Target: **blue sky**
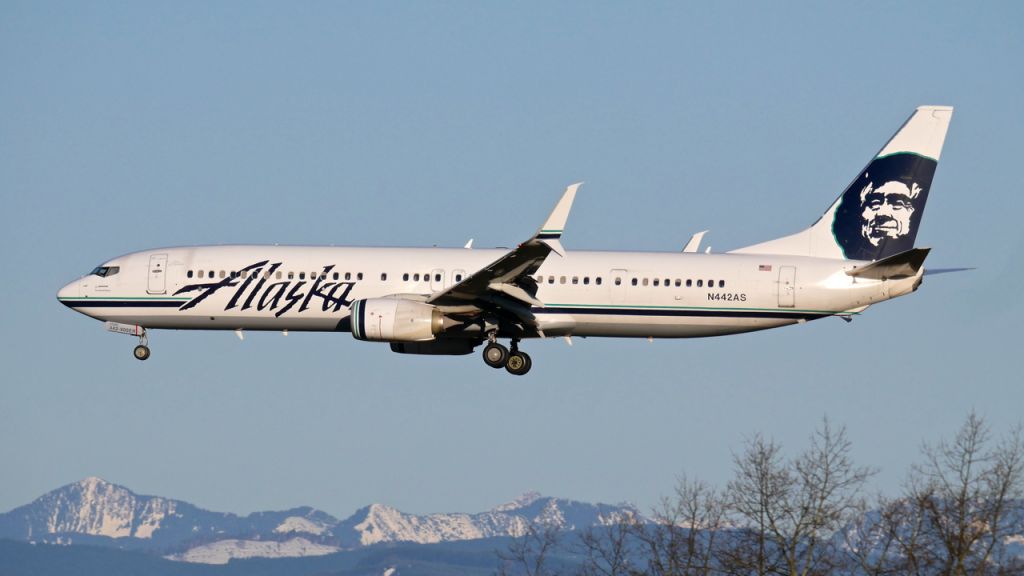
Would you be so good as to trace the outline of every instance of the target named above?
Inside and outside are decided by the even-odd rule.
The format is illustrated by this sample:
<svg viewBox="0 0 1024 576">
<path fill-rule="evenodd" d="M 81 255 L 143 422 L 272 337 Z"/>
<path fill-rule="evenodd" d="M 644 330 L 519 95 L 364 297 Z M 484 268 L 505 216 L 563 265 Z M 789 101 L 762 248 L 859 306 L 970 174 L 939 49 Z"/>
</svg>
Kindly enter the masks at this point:
<svg viewBox="0 0 1024 576">
<path fill-rule="evenodd" d="M 763 432 L 796 453 L 824 415 L 847 427 L 859 463 L 880 468 L 872 488 L 894 494 L 923 442 L 952 434 L 971 408 L 984 415 L 999 435 L 1021 420 L 1024 391 L 1019 373 L 1023 236 L 1019 176 L 1024 93 L 1022 4 L 888 3 L 514 3 L 6 2 L 0 4 L 0 244 L 7 272 L 0 288 L 7 309 L 0 337 L 0 510 L 8 510 L 62 484 L 91 475 L 210 508 L 241 513 L 309 504 L 341 517 L 372 501 L 414 512 L 483 510 L 534 488 L 546 494 L 651 507 L 683 472 L 723 486 L 745 438 Z M 235 243 L 397 245 L 508 246 L 531 235 L 568 183 L 585 180 L 562 242 L 569 249 L 679 250 L 691 233 L 710 228 L 707 240 L 717 252 L 794 232 L 815 220 L 904 119 L 921 103 L 957 107 L 917 244 L 933 247 L 931 266 L 977 266 L 971 273 L 930 277 L 915 295 L 877 306 L 849 325 L 834 319 L 744 336 L 690 341 L 556 340 L 528 344 L 535 368 L 527 378 L 513 378 L 471 358 L 403 357 L 343 334 L 258 334 L 155 332 L 149 362 L 132 359 L 133 341 L 57 304 L 56 289 L 109 257 L 164 245 Z"/>
</svg>

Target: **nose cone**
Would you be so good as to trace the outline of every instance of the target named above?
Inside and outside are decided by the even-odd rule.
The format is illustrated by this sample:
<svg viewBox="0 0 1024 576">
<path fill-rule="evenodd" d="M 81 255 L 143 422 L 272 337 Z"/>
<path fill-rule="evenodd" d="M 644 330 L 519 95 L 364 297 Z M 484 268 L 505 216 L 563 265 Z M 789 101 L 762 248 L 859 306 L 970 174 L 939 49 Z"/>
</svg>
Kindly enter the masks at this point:
<svg viewBox="0 0 1024 576">
<path fill-rule="evenodd" d="M 67 300 L 78 298 L 80 294 L 79 282 L 77 280 L 66 285 L 59 290 L 57 294 L 57 299 L 66 305 L 68 305 Z"/>
</svg>

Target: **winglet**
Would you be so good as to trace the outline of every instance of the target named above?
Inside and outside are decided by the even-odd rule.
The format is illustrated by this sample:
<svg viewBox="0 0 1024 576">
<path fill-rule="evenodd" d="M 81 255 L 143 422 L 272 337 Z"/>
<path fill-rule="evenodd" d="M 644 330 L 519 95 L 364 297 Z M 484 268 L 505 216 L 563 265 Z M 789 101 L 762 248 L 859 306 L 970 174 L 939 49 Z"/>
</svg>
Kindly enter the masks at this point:
<svg viewBox="0 0 1024 576">
<path fill-rule="evenodd" d="M 705 230 L 697 233 L 693 234 L 683 249 L 683 253 L 696 253 L 702 240 L 704 236 L 709 230 Z"/>
<path fill-rule="evenodd" d="M 571 209 L 576 193 L 582 182 L 578 182 L 568 186 L 563 195 L 545 222 L 535 235 L 535 239 L 540 240 L 548 244 L 551 249 L 560 255 L 564 255 L 564 250 L 559 241 Z"/>
</svg>

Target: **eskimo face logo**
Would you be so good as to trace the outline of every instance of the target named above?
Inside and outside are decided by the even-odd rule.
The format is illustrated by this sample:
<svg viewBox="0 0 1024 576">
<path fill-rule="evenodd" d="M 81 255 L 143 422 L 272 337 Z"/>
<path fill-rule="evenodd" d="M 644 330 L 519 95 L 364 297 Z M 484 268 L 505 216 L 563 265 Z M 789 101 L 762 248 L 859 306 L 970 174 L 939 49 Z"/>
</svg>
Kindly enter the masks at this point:
<svg viewBox="0 0 1024 576">
<path fill-rule="evenodd" d="M 877 260 L 912 248 L 936 166 L 935 160 L 908 153 L 898 153 L 874 160 L 845 191 L 833 218 L 832 232 L 846 259 Z"/>
<path fill-rule="evenodd" d="M 901 182 L 889 181 L 876 188 L 870 183 L 862 189 L 860 195 L 862 210 L 862 219 L 861 234 L 864 240 L 876 247 L 886 238 L 898 238 L 909 234 L 911 227 L 911 219 L 915 209 L 912 201 L 920 195 L 921 189 L 915 182 L 909 187 Z"/>
</svg>

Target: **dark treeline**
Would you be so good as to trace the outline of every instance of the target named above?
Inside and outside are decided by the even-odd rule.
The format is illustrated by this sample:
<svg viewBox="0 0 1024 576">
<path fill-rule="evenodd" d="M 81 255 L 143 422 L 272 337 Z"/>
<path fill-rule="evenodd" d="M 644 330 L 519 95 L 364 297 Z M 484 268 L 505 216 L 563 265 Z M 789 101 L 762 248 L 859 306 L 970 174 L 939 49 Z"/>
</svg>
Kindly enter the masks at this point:
<svg viewBox="0 0 1024 576">
<path fill-rule="evenodd" d="M 867 484 L 876 471 L 853 462 L 847 433 L 825 419 L 811 437 L 808 448 L 792 459 L 784 458 L 780 444 L 759 435 L 749 440 L 734 458 L 734 477 L 725 487 L 714 487 L 693 478 L 681 478 L 672 497 L 666 497 L 649 516 L 631 515 L 612 519 L 604 526 L 569 533 L 543 524 L 532 525 L 505 550 L 498 553 L 499 575 L 660 576 L 826 576 L 943 576 L 1024 575 L 1024 448 L 1020 426 L 1005 437 L 995 438 L 983 419 L 972 412 L 952 438 L 923 446 L 919 462 L 911 467 L 899 495 L 867 495 Z"/>
</svg>

